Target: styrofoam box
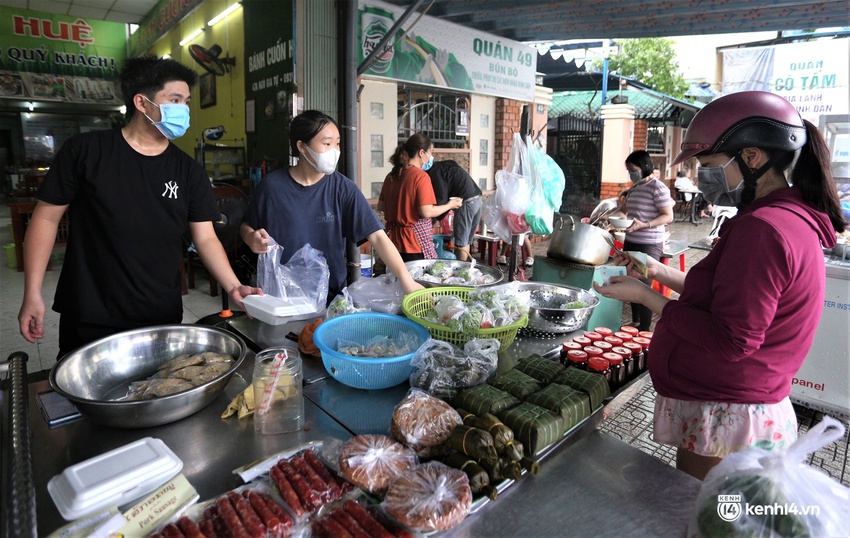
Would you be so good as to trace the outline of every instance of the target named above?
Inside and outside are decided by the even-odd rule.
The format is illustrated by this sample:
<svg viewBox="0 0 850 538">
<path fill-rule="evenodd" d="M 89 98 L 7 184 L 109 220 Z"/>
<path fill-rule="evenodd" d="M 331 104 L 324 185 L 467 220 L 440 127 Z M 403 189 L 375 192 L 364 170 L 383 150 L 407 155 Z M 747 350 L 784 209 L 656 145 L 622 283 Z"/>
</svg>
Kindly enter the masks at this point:
<svg viewBox="0 0 850 538">
<path fill-rule="evenodd" d="M 242 302 L 248 314 L 252 317 L 271 325 L 278 325 L 292 321 L 295 317 L 312 314 L 316 312 L 315 307 L 307 302 L 307 300 L 301 297 L 284 300 L 278 297 L 267 295 L 250 295 L 242 298 Z"/>
<path fill-rule="evenodd" d="M 62 473 L 53 477 L 48 483 L 48 490 L 61 515 L 70 521 L 111 505 L 121 506 L 148 494 L 179 473 L 184 463 L 159 439 L 147 437 L 66 468 Z"/>
</svg>

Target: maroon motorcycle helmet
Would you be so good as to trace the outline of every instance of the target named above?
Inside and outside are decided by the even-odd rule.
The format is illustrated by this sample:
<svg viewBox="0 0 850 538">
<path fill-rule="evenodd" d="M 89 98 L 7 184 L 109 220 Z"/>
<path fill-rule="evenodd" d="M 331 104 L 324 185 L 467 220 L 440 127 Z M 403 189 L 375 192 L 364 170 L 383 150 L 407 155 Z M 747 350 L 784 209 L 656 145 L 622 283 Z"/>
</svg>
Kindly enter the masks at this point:
<svg viewBox="0 0 850 538">
<path fill-rule="evenodd" d="M 726 95 L 712 101 L 696 114 L 688 127 L 681 145 L 681 151 L 672 164 L 678 164 L 694 156 L 719 153 L 734 154 L 746 147 L 754 147 L 787 151 L 796 151 L 806 143 L 806 130 L 803 120 L 793 105 L 779 95 L 761 91 L 744 91 Z"/>
</svg>

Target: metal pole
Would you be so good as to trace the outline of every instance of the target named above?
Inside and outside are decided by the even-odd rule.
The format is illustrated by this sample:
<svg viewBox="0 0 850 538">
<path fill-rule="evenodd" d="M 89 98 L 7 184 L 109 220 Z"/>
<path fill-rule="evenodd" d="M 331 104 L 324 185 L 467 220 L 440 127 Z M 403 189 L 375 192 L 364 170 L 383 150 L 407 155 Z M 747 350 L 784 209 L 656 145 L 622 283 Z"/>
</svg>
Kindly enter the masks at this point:
<svg viewBox="0 0 850 538">
<path fill-rule="evenodd" d="M 359 46 L 357 29 L 358 21 L 358 2 L 350 0 L 345 2 L 343 34 L 344 62 L 344 81 L 343 91 L 344 97 L 343 116 L 341 124 L 342 130 L 343 146 L 346 156 L 344 163 L 346 175 L 358 185 L 358 141 L 359 111 L 358 107 L 359 97 L 357 63 Z M 361 274 L 360 267 L 360 255 L 359 248 L 352 242 L 347 240 L 346 245 L 347 273 L 347 283 L 350 284 L 358 280 Z"/>
<path fill-rule="evenodd" d="M 8 357 L 9 373 L 8 390 L 4 390 L 3 399 L 8 407 L 7 420 L 2 431 L 4 437 L 2 443 L 5 466 L 3 474 L 3 507 L 4 535 L 11 537 L 37 537 L 35 493 L 30 446 L 31 440 L 31 432 L 29 423 L 28 390 L 26 379 L 26 365 L 28 354 L 21 352 L 15 352 Z"/>
</svg>

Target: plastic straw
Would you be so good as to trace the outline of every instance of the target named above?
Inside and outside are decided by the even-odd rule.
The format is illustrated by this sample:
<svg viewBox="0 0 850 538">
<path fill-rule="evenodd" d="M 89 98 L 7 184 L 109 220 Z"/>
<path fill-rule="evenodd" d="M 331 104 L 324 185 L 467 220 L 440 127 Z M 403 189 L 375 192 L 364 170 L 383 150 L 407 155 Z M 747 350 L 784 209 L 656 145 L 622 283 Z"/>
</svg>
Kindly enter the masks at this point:
<svg viewBox="0 0 850 538">
<path fill-rule="evenodd" d="M 283 350 L 275 355 L 272 363 L 269 377 L 265 385 L 262 400 L 257 410 L 257 414 L 265 414 L 270 410 L 274 397 L 274 392 L 278 383 L 284 363 L 287 358 L 287 351 Z"/>
</svg>

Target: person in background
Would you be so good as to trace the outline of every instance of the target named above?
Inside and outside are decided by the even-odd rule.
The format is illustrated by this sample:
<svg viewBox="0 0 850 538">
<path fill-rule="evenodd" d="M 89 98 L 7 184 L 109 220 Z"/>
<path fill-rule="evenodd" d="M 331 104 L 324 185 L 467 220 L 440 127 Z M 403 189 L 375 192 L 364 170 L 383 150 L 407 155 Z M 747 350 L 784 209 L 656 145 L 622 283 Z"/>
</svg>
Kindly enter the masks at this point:
<svg viewBox="0 0 850 538">
<path fill-rule="evenodd" d="M 534 263 L 534 259 L 531 251 L 529 238 L 526 236 L 521 247 L 521 257 L 517 263 L 519 265 L 523 263 L 527 267 L 532 267 Z M 497 263 L 505 266 L 508 262 L 508 256 L 510 256 L 512 251 L 512 247 L 510 242 L 504 242 L 501 254 L 497 258 Z"/>
<path fill-rule="evenodd" d="M 59 357 L 90 342 L 125 330 L 152 325 L 181 323 L 183 315 L 180 268 L 183 257 L 183 234 L 187 227 L 199 256 L 212 275 L 240 307 L 242 297 L 262 290 L 241 285 L 211 224 L 220 217 L 207 173 L 197 162 L 169 141 L 182 136 L 189 126 L 190 88 L 198 82 L 197 73 L 174 60 L 147 56 L 126 60 L 119 77 L 126 108 L 127 124 L 124 128 L 89 132 L 68 139 L 57 154 L 39 190 L 38 201 L 27 230 L 24 246 L 25 290 L 18 318 L 21 334 L 29 343 L 43 337 L 45 307 L 41 288 L 61 217 L 69 210 L 69 239 L 52 309 L 60 313 Z"/>
<path fill-rule="evenodd" d="M 659 168 L 655 167 L 652 171 L 651 176 L 652 179 L 660 180 L 661 178 L 661 173 Z"/>
<path fill-rule="evenodd" d="M 427 172 L 430 177 L 436 200 L 436 205 L 445 205 L 452 198 L 458 198 L 462 199 L 462 205 L 454 211 L 453 230 L 456 258 L 461 261 L 471 261 L 470 248 L 479 224 L 481 217 L 483 203 L 481 197 L 482 191 L 466 171 L 456 162 L 452 160 L 436 161 Z M 436 218 L 441 219 L 446 215 L 441 214 Z"/>
<path fill-rule="evenodd" d="M 697 187 L 689 176 L 689 169 L 677 171 L 677 178 L 674 184 L 674 188 L 683 193 L 685 202 L 689 202 L 693 199 L 694 191 L 698 191 Z M 703 196 L 699 196 L 697 201 L 700 213 L 698 214 L 702 218 L 707 218 L 706 210 L 710 213 L 713 209 L 712 205 Z"/>
<path fill-rule="evenodd" d="M 359 245 L 368 241 L 398 279 L 405 294 L 423 288 L 410 277 L 397 251 L 365 197 L 354 182 L 336 170 L 340 152 L 340 134 L 338 126 L 330 116 L 315 110 L 306 110 L 290 122 L 289 135 L 291 154 L 299 157 L 296 166 L 277 170 L 267 175 L 259 185 L 244 215 L 240 230 L 244 242 L 256 253 L 265 253 L 272 239 L 283 248 L 281 263 L 284 264 L 307 243 L 323 253 L 330 271 L 328 301 L 332 301 L 347 285 L 346 239 Z"/>
<path fill-rule="evenodd" d="M 433 144 L 425 134 L 415 133 L 404 143 L 399 145 L 389 160 L 393 165 L 391 172 L 386 177 L 379 197 L 378 210 L 384 213 L 389 237 L 397 248 L 404 262 L 423 259 L 436 259 L 437 255 L 433 242 L 433 228 L 431 219 L 439 216 L 447 211 L 460 208 L 464 201 L 460 199 L 450 199 L 445 203 L 438 206 L 430 178 L 426 172 L 433 164 Z"/>
<path fill-rule="evenodd" d="M 726 222 L 712 251 L 686 274 L 650 259 L 649 275 L 682 295 L 673 301 L 627 277 L 613 277 L 610 285 L 595 287 L 603 296 L 642 303 L 661 316 L 654 333 L 648 367 L 657 395 L 654 417 L 654 441 L 677 447 L 677 467 L 700 479 L 729 454 L 750 446 L 772 451 L 789 447 L 797 437 L 796 415 L 789 398 L 792 380 L 809 352 L 822 313 L 825 289 L 825 268 L 822 248 L 836 245 L 836 235 L 847 228 L 832 175 L 828 147 L 815 125 L 802 119 L 793 106 L 777 94 L 747 90 L 720 97 L 698 112 L 689 126 L 675 164 L 692 157 L 699 159 L 698 184 L 712 202 L 724 194 L 739 204 L 737 216 Z"/>
<path fill-rule="evenodd" d="M 635 220 L 627 230 L 623 250 L 647 253 L 648 258 L 660 260 L 663 250 L 665 226 L 673 221 L 673 202 L 668 188 L 661 180 L 651 177 L 655 168 L 648 152 L 641 150 L 632 153 L 625 159 L 625 165 L 633 185 L 628 191 L 626 202 L 627 217 Z M 633 321 L 641 331 L 649 331 L 652 320 L 652 310 L 639 303 L 631 303 Z M 651 279 L 642 280 L 647 286 L 651 283 Z"/>
</svg>

